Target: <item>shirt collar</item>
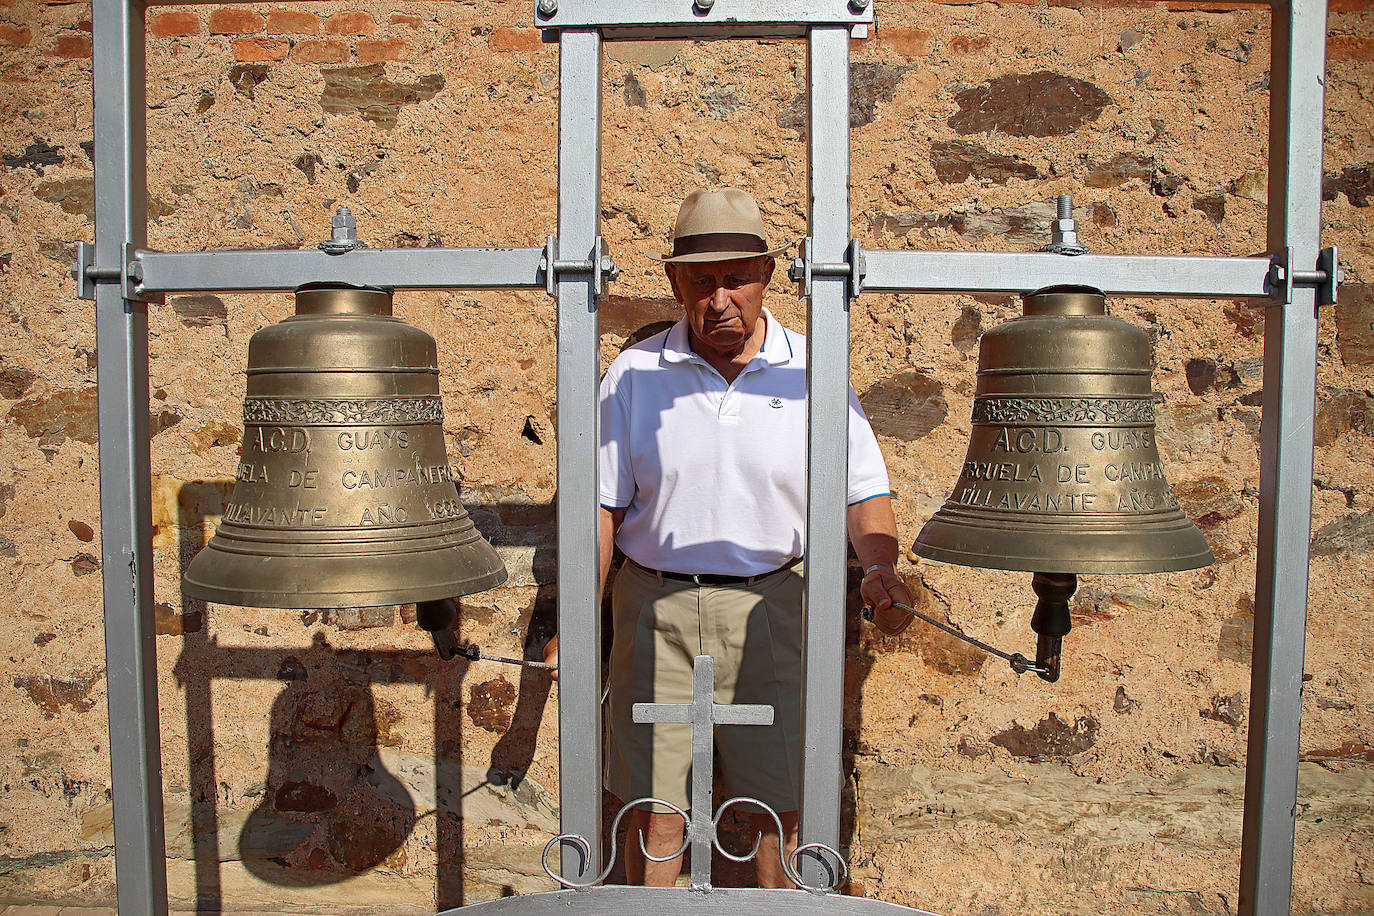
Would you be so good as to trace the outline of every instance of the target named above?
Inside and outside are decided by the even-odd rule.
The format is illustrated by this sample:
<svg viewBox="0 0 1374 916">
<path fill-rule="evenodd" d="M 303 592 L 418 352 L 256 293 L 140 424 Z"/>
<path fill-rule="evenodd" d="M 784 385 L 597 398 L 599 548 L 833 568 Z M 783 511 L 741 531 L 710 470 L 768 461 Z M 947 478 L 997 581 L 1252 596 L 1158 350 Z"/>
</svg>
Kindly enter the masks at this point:
<svg viewBox="0 0 1374 916">
<path fill-rule="evenodd" d="M 760 351 L 751 362 L 756 362 L 761 359 L 771 365 L 785 364 L 793 358 L 792 342 L 787 332 L 765 306 L 760 317 L 766 321 L 765 338 Z M 665 337 L 660 357 L 667 363 L 706 362 L 691 349 L 687 321 L 685 316 L 670 328 Z"/>
</svg>

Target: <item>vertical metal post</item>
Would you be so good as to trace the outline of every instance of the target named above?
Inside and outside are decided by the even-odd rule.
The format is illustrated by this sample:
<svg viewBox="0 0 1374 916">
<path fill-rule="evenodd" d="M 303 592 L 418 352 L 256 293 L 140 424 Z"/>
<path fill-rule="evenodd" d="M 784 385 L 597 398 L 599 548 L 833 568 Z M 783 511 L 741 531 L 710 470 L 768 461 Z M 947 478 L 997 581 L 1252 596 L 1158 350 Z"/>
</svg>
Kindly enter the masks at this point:
<svg viewBox="0 0 1374 916">
<path fill-rule="evenodd" d="M 845 589 L 850 280 L 842 276 L 814 276 L 808 308 L 808 474 L 806 604 L 804 648 L 802 796 L 800 843 L 822 843 L 839 850 Z M 809 230 L 816 262 L 838 263 L 846 260 L 849 237 L 849 30 L 842 26 L 812 26 L 808 39 L 808 155 Z M 818 864 L 808 859 L 802 873 L 809 883 L 819 879 Z"/>
<path fill-rule="evenodd" d="M 558 618 L 560 639 L 559 726 L 561 833 L 583 836 L 591 845 L 589 860 L 565 844 L 562 856 L 562 875 L 573 880 L 599 872 L 602 792 L 600 689 L 601 625 L 598 565 L 598 426 L 599 332 L 594 273 L 560 274 L 557 279 L 557 458 Z M 596 244 L 599 217 L 601 37 L 597 29 L 561 30 L 558 159 L 558 259 L 597 259 Z"/>
<path fill-rule="evenodd" d="M 152 541 L 149 442 L 147 313 L 145 303 L 124 299 L 120 283 L 100 282 L 95 286 L 101 519 L 109 726 L 118 908 L 124 913 L 166 914 L 167 902 L 156 661 L 152 598 Z M 92 14 L 94 93 L 96 264 L 121 265 L 125 246 L 146 244 L 144 10 L 135 0 L 94 0 Z"/>
<path fill-rule="evenodd" d="M 1265 325 L 1259 520 L 1254 635 L 1239 905 L 1241 916 L 1286 916 L 1290 912 L 1308 579 L 1316 370 L 1317 294 L 1313 286 L 1293 286 L 1291 303 L 1278 302 L 1268 306 Z M 1326 0 L 1275 0 L 1272 9 L 1272 40 L 1269 163 L 1268 249 L 1290 252 L 1288 270 L 1315 268 L 1320 244 Z"/>
</svg>

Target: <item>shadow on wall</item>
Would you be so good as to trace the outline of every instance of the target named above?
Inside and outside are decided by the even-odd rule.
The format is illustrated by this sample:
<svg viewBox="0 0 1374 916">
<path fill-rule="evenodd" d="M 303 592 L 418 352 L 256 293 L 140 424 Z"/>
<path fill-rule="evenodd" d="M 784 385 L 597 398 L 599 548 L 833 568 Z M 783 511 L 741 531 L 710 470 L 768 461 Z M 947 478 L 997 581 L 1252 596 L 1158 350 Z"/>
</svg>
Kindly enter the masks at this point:
<svg viewBox="0 0 1374 916">
<path fill-rule="evenodd" d="M 512 718 L 495 748 L 484 779 L 463 765 L 460 718 L 468 661 L 460 657 L 445 663 L 435 652 L 398 649 L 339 650 L 319 631 L 308 648 L 262 649 L 220 645 L 206 624 L 186 633 L 174 671 L 185 692 L 191 807 L 191 830 L 197 912 L 219 913 L 224 905 L 221 862 L 237 860 L 258 879 L 277 886 L 298 888 L 336 884 L 378 866 L 403 867 L 405 842 L 424 817 L 434 818 L 435 898 L 439 910 L 464 904 L 463 807 L 517 795 L 530 764 L 552 680 L 541 670 L 524 668 Z M 237 835 L 222 832 L 211 685 L 219 679 L 279 681 L 282 687 L 270 709 L 266 787 Z M 434 701 L 434 759 L 419 762 L 391 750 L 393 715 L 379 715 L 373 684 L 419 684 Z M 535 547 L 535 568 L 551 568 L 552 506 L 518 506 L 517 519 L 534 525 L 500 524 L 499 545 Z M 182 484 L 177 495 L 178 524 L 183 532 L 201 532 L 229 495 L 230 481 L 195 481 Z M 551 584 L 539 585 L 526 628 L 523 656 L 537 660 L 556 623 L 556 590 Z M 489 518 L 508 506 L 466 505 L 482 531 L 493 531 Z M 201 537 L 184 537 L 178 557 L 182 574 L 201 547 Z M 208 618 L 206 602 L 182 594 L 182 615 Z M 555 834 L 557 810 L 545 802 L 537 825 Z"/>
</svg>

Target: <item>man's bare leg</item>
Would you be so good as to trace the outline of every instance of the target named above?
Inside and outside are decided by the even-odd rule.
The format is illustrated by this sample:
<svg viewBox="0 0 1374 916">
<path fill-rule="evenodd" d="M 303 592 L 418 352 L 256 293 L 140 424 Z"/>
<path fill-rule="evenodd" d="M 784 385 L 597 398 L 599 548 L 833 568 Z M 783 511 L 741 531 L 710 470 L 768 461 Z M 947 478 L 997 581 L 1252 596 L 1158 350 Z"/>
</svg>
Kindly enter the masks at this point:
<svg viewBox="0 0 1374 916">
<path fill-rule="evenodd" d="M 681 847 L 684 837 L 684 824 L 682 818 L 673 813 L 656 813 L 643 808 L 636 808 L 631 813 L 625 841 L 626 882 L 631 885 L 658 886 L 674 886 L 682 867 L 684 857 L 680 855 L 666 862 L 655 862 L 644 857 L 645 848 L 652 855 L 659 857 L 670 855 Z M 640 843 L 640 831 L 644 835 L 643 848 Z"/>
<path fill-rule="evenodd" d="M 776 826 L 771 816 L 760 812 L 751 815 L 756 830 L 760 835 L 759 849 L 755 861 L 758 886 L 762 888 L 791 888 L 796 887 L 786 875 L 780 863 L 779 842 Z M 785 855 L 789 857 L 798 845 L 798 810 L 779 813 L 783 829 Z"/>
</svg>

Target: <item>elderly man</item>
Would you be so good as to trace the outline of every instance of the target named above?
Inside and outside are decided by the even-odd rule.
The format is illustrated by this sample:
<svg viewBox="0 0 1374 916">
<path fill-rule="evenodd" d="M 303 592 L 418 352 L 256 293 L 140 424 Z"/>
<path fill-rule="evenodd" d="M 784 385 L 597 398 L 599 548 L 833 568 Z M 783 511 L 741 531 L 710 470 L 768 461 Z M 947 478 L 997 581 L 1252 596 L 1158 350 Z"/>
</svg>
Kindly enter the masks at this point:
<svg viewBox="0 0 1374 916">
<path fill-rule="evenodd" d="M 776 719 L 770 727 L 719 726 L 716 733 L 723 774 L 731 794 L 758 798 L 781 814 L 786 854 L 796 847 L 801 729 L 800 696 L 806 489 L 806 345 L 804 337 L 783 327 L 762 305 L 780 248 L 769 250 L 757 205 L 746 192 L 729 188 L 691 193 L 680 206 L 670 253 L 657 256 L 685 316 L 673 327 L 624 350 L 601 382 L 600 563 L 603 584 L 616 544 L 628 558 L 613 588 L 614 629 L 609 692 L 606 787 L 622 800 L 653 796 L 687 809 L 690 792 L 690 725 L 632 723 L 634 702 L 690 703 L 693 658 L 702 653 L 715 658 L 715 702 L 771 705 Z M 870 426 L 851 389 L 847 529 L 865 572 L 861 591 L 884 633 L 899 633 L 912 618 L 893 604 L 912 601 L 896 571 L 897 543 L 886 469 Z M 642 807 L 633 812 L 625 851 L 628 882 L 671 886 L 681 870 L 681 857 L 657 863 L 682 845 L 683 824 L 677 815 Z M 788 887 L 771 818 L 759 812 L 754 822 L 762 837 L 755 867 L 761 887 Z M 556 640 L 545 655 L 556 659 Z"/>
</svg>

